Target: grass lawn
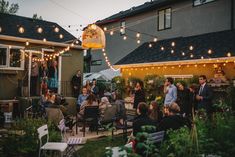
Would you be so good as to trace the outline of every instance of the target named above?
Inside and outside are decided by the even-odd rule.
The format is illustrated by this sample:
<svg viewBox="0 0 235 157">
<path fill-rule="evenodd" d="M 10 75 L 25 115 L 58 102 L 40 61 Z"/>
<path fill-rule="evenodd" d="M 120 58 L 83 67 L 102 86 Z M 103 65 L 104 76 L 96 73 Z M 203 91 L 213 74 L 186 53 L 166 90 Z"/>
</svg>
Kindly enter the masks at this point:
<svg viewBox="0 0 235 157">
<path fill-rule="evenodd" d="M 85 157 L 104 157 L 105 155 L 105 147 L 111 147 L 120 146 L 125 144 L 125 142 L 123 138 L 123 136 L 116 136 L 112 139 L 114 140 L 111 140 L 111 137 L 104 137 L 96 139 L 88 140 L 84 146 L 76 152 L 74 156 Z"/>
</svg>

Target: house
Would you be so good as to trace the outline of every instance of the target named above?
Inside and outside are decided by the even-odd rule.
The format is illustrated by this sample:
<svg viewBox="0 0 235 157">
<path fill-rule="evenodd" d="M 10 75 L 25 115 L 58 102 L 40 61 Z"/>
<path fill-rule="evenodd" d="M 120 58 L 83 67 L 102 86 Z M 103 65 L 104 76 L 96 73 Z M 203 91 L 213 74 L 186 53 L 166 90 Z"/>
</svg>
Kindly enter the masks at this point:
<svg viewBox="0 0 235 157">
<path fill-rule="evenodd" d="M 124 77 L 136 77 L 143 78 L 146 74 L 171 75 L 176 75 L 173 77 L 191 77 L 192 75 L 205 74 L 209 77 L 213 77 L 213 71 L 222 66 L 228 78 L 234 78 L 234 47 L 235 43 L 234 38 L 234 7 L 235 5 L 233 0 L 180 0 L 176 1 L 172 0 L 154 0 L 118 13 L 107 18 L 96 22 L 96 24 L 103 28 L 106 33 L 106 48 L 105 50 L 92 53 L 92 60 L 101 63 L 100 65 L 91 66 L 91 71 L 99 71 L 108 67 L 106 63 L 115 64 L 117 68 L 121 68 L 121 72 Z M 194 71 L 191 67 L 197 67 Z M 186 75 L 184 76 L 177 76 L 179 75 Z"/>
<path fill-rule="evenodd" d="M 72 77 L 79 68 L 83 73 L 83 51 L 80 45 L 82 43 L 56 23 L 47 21 L 34 19 L 20 16 L 0 13 L 0 99 L 12 99 L 18 96 L 31 96 L 30 91 L 31 67 L 32 61 L 36 62 L 38 66 L 41 66 L 43 61 L 48 66 L 52 65 L 52 61 L 58 61 L 58 93 L 62 93 L 66 96 L 72 96 L 70 81 Z M 36 84 L 32 84 L 36 89 L 37 95 L 41 94 L 40 79 L 38 77 Z"/>
</svg>

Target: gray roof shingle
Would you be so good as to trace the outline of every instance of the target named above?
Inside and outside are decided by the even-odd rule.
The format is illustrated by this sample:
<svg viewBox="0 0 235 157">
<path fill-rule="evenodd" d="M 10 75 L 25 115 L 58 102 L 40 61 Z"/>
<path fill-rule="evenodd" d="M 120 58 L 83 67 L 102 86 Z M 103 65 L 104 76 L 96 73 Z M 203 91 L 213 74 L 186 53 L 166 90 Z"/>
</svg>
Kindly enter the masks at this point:
<svg viewBox="0 0 235 157">
<path fill-rule="evenodd" d="M 45 37 L 47 41 L 60 42 L 65 42 L 77 39 L 71 34 L 65 30 L 60 26 L 57 23 L 34 19 L 15 15 L 0 13 L 0 28 L 1 26 L 2 30 L 0 33 L 0 35 L 5 35 L 17 37 L 34 39 L 38 40 L 42 40 Z M 22 34 L 18 32 L 18 28 L 22 26 L 25 30 Z M 42 33 L 38 33 L 37 30 L 38 27 L 42 27 L 43 31 Z M 59 32 L 57 34 L 54 30 L 55 26 L 59 28 Z M 60 33 L 61 35 L 62 33 L 63 37 L 61 40 L 59 37 Z"/>
<path fill-rule="evenodd" d="M 133 64 L 140 63 L 163 62 L 171 61 L 192 60 L 197 59 L 201 59 L 203 55 L 204 59 L 209 58 L 213 58 L 226 57 L 229 51 L 235 57 L 235 30 L 227 30 L 229 31 L 224 31 L 205 34 L 201 35 L 186 37 L 181 37 L 170 39 L 165 40 L 161 40 L 155 43 L 153 42 L 147 42 L 143 44 L 130 53 L 126 56 L 117 62 L 115 65 Z M 171 46 L 171 42 L 175 42 L 175 47 Z M 210 49 L 212 50 L 212 54 L 209 54 L 208 51 Z M 188 49 L 192 44 L 193 50 Z M 153 47 L 149 48 L 149 43 L 151 43 Z M 162 45 L 164 48 L 163 52 L 161 49 Z M 175 50 L 172 55 L 171 50 Z M 193 57 L 191 58 L 190 54 L 193 54 Z M 182 55 L 183 51 L 185 54 L 184 56 Z"/>
</svg>

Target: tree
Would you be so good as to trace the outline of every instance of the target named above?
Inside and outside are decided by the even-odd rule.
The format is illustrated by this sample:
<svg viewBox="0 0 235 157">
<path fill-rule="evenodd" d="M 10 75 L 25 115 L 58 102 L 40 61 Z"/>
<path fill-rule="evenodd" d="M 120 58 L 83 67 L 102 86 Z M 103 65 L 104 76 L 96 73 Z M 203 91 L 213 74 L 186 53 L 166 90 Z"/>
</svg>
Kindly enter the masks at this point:
<svg viewBox="0 0 235 157">
<path fill-rule="evenodd" d="M 16 13 L 19 9 L 19 5 L 16 3 L 12 3 L 11 5 L 8 1 L 2 0 L 0 0 L 0 13 L 15 14 L 16 14 Z"/>
<path fill-rule="evenodd" d="M 34 13 L 32 18 L 34 19 L 43 20 L 42 17 L 43 16 L 38 16 L 35 12 L 35 15 Z"/>
</svg>

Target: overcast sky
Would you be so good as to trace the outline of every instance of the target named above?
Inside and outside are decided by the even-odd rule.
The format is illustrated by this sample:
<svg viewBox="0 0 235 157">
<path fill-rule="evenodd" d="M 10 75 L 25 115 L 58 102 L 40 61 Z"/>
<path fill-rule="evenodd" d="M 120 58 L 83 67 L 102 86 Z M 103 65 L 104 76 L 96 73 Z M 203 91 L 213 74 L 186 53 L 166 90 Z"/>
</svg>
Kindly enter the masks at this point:
<svg viewBox="0 0 235 157">
<path fill-rule="evenodd" d="M 17 14 L 18 15 L 29 17 L 32 17 L 35 12 L 40 16 L 42 16 L 43 20 L 51 21 L 57 23 L 63 27 L 72 34 L 77 37 L 81 35 L 81 31 L 77 31 L 77 29 L 81 30 L 85 26 L 90 23 L 92 23 L 110 16 L 121 11 L 131 8 L 131 7 L 140 5 L 151 0 L 7 0 L 11 3 L 19 3 L 19 10 Z M 67 26 L 71 25 L 70 28 Z"/>
</svg>

